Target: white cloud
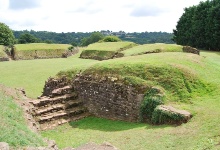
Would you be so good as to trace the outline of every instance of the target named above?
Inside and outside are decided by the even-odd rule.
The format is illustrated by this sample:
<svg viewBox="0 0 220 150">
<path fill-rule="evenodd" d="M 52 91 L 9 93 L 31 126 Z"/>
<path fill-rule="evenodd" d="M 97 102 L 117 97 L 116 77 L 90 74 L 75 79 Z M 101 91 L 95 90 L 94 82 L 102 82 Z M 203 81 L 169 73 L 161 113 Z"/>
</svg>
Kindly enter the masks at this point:
<svg viewBox="0 0 220 150">
<path fill-rule="evenodd" d="M 180 0 L 176 1 L 170 0 L 132 0 L 126 1 L 128 0 L 85 0 L 81 1 L 75 0 L 0 0 L 0 22 L 4 22 L 11 28 L 15 30 L 20 30 L 31 29 L 39 31 L 71 32 L 87 32 L 105 30 L 117 31 L 122 30 L 128 32 L 162 31 L 171 32 L 175 27 L 176 23 L 183 12 L 183 8 L 198 4 L 200 0 Z M 28 1 L 30 2 L 21 5 L 18 1 Z"/>
</svg>

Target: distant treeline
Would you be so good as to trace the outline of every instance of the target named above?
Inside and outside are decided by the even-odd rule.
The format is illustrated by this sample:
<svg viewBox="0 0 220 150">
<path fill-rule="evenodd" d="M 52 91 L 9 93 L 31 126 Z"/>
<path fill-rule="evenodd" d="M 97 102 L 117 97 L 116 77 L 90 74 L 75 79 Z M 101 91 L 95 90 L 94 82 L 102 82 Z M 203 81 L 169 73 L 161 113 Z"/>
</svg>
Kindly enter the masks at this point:
<svg viewBox="0 0 220 150">
<path fill-rule="evenodd" d="M 26 34 L 30 34 L 37 38 L 34 40 L 37 42 L 56 43 L 67 44 L 78 45 L 78 46 L 82 45 L 83 39 L 88 38 L 94 32 L 85 32 L 87 33 L 79 32 L 57 33 L 53 32 L 43 31 L 36 31 L 32 30 L 28 31 L 29 30 L 25 30 L 21 31 L 13 31 L 14 35 L 17 40 L 17 43 L 22 43 L 22 35 Z M 172 41 L 173 35 L 174 34 L 163 32 L 143 32 L 137 33 L 139 32 L 129 33 L 125 33 L 124 31 L 114 32 L 108 30 L 106 31 L 100 31 L 104 36 L 113 35 L 114 35 L 118 36 L 121 40 L 134 42 L 139 44 L 158 43 L 175 43 Z"/>
</svg>

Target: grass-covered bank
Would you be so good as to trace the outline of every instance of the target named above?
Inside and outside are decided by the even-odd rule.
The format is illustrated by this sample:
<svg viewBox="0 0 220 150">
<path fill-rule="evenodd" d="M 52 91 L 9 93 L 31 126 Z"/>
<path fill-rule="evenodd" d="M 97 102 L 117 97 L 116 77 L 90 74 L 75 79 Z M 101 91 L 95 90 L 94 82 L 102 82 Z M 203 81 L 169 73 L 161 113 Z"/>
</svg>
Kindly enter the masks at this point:
<svg viewBox="0 0 220 150">
<path fill-rule="evenodd" d="M 123 57 L 123 54 L 120 52 L 122 51 L 133 47 L 138 45 L 132 42 L 100 42 L 102 43 L 98 43 L 90 44 L 89 46 L 83 50 L 80 56 L 82 58 L 88 59 L 105 60 L 119 57 Z"/>
<path fill-rule="evenodd" d="M 68 51 L 68 48 L 72 45 L 66 44 L 56 44 L 38 43 L 33 43 L 29 44 L 18 44 L 14 45 L 13 52 L 13 56 L 15 60 L 21 60 L 35 59 L 48 58 L 61 58 L 63 54 L 64 53 Z"/>
<path fill-rule="evenodd" d="M 152 53 L 169 52 L 182 52 L 182 46 L 180 45 L 172 44 L 156 43 L 154 44 L 146 44 L 133 47 L 123 51 L 124 56 L 128 56 L 141 55 L 147 53 Z"/>
<path fill-rule="evenodd" d="M 9 143 L 10 146 L 14 147 L 33 146 L 38 146 L 43 145 L 43 141 L 42 137 L 30 130 L 27 126 L 26 122 L 24 118 L 24 113 L 21 107 L 20 108 L 12 97 L 7 95 L 0 90 L 0 114 L 1 118 L 0 125 L 0 142 L 5 142 Z"/>
</svg>

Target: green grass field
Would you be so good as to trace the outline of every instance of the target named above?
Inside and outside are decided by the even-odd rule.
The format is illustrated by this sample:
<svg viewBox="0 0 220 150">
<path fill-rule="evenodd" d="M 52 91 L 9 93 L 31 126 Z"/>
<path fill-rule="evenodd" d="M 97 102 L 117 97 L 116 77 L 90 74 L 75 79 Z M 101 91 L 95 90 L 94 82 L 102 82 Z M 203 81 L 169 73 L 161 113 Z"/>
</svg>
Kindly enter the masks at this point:
<svg viewBox="0 0 220 150">
<path fill-rule="evenodd" d="M 50 76 L 55 76 L 61 70 L 69 70 L 68 74 L 80 69 L 89 74 L 110 75 L 117 74 L 135 84 L 142 85 L 141 81 L 152 84 L 157 84 L 166 90 L 167 97 L 167 102 L 177 108 L 188 110 L 193 114 L 193 118 L 187 123 L 180 126 L 172 126 L 164 125 L 154 126 L 147 124 L 120 122 L 91 117 L 85 119 L 60 126 L 53 130 L 41 132 L 42 136 L 55 140 L 60 148 L 69 147 L 75 147 L 90 142 L 94 142 L 98 144 L 102 143 L 106 141 L 123 150 L 143 150 L 147 149 L 158 150 L 164 149 L 171 150 L 181 149 L 186 150 L 200 150 L 209 149 L 213 150 L 220 149 L 220 130 L 219 126 L 220 122 L 220 92 L 220 52 L 208 52 L 202 51 L 200 56 L 177 52 L 168 52 L 135 56 L 131 56 L 104 61 L 100 62 L 95 60 L 83 59 L 78 58 L 80 54 L 64 59 L 59 59 L 39 60 L 0 62 L 0 82 L 7 86 L 14 87 L 23 87 L 27 91 L 27 95 L 35 98 L 40 95 L 44 85 L 45 80 Z M 7 106 L 1 100 L 1 106 Z"/>
<path fill-rule="evenodd" d="M 86 48 L 84 49 L 87 50 L 94 50 L 109 51 L 119 51 L 124 48 L 134 45 L 136 45 L 132 42 L 103 42 L 101 43 L 97 43 L 91 44 Z"/>
<path fill-rule="evenodd" d="M 66 50 L 72 45 L 66 44 L 55 44 L 39 43 L 32 43 L 30 44 L 16 44 L 15 46 L 16 50 L 20 51 L 31 50 L 49 50 L 53 49 L 51 50 L 56 49 Z"/>
<path fill-rule="evenodd" d="M 16 44 L 14 48 L 15 50 L 14 55 L 14 59 L 17 60 L 23 60 L 38 59 L 57 58 L 61 58 L 64 52 L 65 53 L 71 45 L 67 44 L 55 44 L 37 43 L 33 43 L 31 44 Z"/>
<path fill-rule="evenodd" d="M 136 46 L 132 48 L 125 50 L 122 52 L 125 56 L 138 55 L 144 54 L 144 53 L 161 52 L 181 52 L 182 50 L 182 46 L 173 44 L 165 44 L 161 43 L 157 43 L 155 44 L 147 44 Z"/>
<path fill-rule="evenodd" d="M 92 65 L 95 60 L 88 60 L 80 59 L 78 58 L 80 53 L 77 54 L 71 57 L 65 58 L 50 59 L 30 60 L 14 61 L 10 61 L 5 64 L 4 63 L 0 63 L 0 71 L 1 69 L 0 78 L 0 83 L 4 84 L 11 87 L 23 87 L 26 91 L 28 96 L 33 98 L 37 98 L 37 96 L 40 96 L 44 85 L 46 80 L 50 77 L 54 76 L 61 70 L 65 70 L 80 67 L 86 65 Z"/>
</svg>

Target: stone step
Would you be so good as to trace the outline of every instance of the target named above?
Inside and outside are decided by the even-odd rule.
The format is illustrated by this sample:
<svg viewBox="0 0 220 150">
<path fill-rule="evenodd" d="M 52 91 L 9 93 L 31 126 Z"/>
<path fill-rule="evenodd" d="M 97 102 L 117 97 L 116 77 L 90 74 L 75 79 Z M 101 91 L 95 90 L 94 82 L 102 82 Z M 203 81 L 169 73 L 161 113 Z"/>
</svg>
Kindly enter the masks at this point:
<svg viewBox="0 0 220 150">
<path fill-rule="evenodd" d="M 68 94 L 72 92 L 73 92 L 73 90 L 72 86 L 68 86 L 70 85 L 66 86 L 63 86 L 65 87 L 54 89 L 51 93 L 53 98 L 53 96 L 56 96 L 66 94 Z"/>
<path fill-rule="evenodd" d="M 81 100 L 70 100 L 64 104 L 59 103 L 57 104 L 52 105 L 45 107 L 43 107 L 38 109 L 34 108 L 36 109 L 32 111 L 34 111 L 34 115 L 36 116 L 44 114 L 50 112 L 52 113 L 55 112 L 62 110 L 63 110 L 74 107 L 78 106 L 83 103 L 82 102 Z M 51 112 L 52 111 L 54 112 Z"/>
<path fill-rule="evenodd" d="M 61 110 L 53 113 L 46 114 L 39 116 L 37 120 L 40 124 L 51 120 L 56 120 L 61 118 L 65 116 L 67 116 L 71 117 L 71 115 L 74 115 L 83 113 L 87 110 L 85 108 L 81 107 L 76 107 L 69 109 L 65 110 Z"/>
<path fill-rule="evenodd" d="M 35 107 L 47 106 L 45 105 L 60 103 L 62 101 L 64 102 L 69 100 L 71 99 L 75 99 L 77 98 L 77 94 L 76 93 L 72 93 L 70 94 L 66 94 L 61 96 L 53 97 L 55 98 L 45 97 L 41 97 L 41 98 L 36 100 L 30 101 L 28 102 L 30 103 Z"/>
<path fill-rule="evenodd" d="M 65 117 L 55 120 L 48 121 L 41 124 L 40 125 L 40 129 L 43 130 L 53 129 L 55 127 L 59 125 L 73 121 L 76 121 L 87 117 L 91 115 L 87 112 L 84 112 L 84 113 L 72 116 L 73 117 Z"/>
</svg>

